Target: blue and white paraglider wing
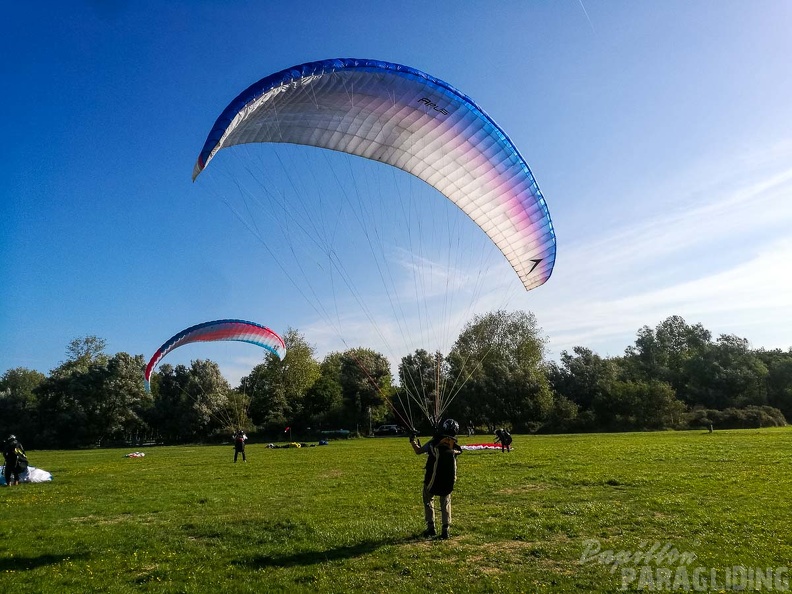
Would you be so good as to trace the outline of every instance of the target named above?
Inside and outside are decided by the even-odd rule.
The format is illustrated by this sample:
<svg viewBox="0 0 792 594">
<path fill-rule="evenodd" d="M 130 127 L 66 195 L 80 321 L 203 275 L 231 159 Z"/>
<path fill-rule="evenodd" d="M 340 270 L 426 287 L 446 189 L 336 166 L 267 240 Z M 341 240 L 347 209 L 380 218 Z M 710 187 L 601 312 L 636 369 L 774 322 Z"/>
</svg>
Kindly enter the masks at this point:
<svg viewBox="0 0 792 594">
<path fill-rule="evenodd" d="M 471 99 L 443 81 L 413 68 L 381 61 L 350 59 L 336 59 L 308 63 L 278 72 L 255 83 L 237 97 L 218 118 L 207 139 L 193 171 L 194 180 L 221 149 L 245 143 L 288 143 L 314 146 L 357 155 L 397 167 L 427 182 L 464 211 L 492 240 L 517 273 L 526 289 L 538 287 L 549 279 L 555 262 L 556 240 L 547 205 L 525 160 L 502 129 Z"/>
</svg>

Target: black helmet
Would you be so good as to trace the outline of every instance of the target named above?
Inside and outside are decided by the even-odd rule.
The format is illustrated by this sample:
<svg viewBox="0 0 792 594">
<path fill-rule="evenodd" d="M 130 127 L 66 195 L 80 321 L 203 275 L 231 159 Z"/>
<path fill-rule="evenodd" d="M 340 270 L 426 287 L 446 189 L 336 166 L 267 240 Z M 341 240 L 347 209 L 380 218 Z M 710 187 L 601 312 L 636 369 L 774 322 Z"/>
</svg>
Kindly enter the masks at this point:
<svg viewBox="0 0 792 594">
<path fill-rule="evenodd" d="M 449 418 L 444 421 L 442 425 L 443 434 L 451 436 L 456 436 L 459 430 L 459 424 L 453 419 Z"/>
<path fill-rule="evenodd" d="M 12 434 L 8 436 L 7 441 L 12 441 L 16 440 L 16 436 L 13 434 Z"/>
</svg>

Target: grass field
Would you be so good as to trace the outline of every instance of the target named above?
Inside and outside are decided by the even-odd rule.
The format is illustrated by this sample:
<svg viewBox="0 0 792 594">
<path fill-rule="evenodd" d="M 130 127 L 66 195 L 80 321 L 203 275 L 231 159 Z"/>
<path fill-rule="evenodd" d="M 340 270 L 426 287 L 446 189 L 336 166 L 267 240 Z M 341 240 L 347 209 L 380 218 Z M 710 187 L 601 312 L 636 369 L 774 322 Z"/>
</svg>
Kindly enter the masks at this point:
<svg viewBox="0 0 792 594">
<path fill-rule="evenodd" d="M 640 575 L 627 588 L 663 589 L 663 577 L 684 567 L 691 579 L 689 587 L 726 590 L 739 583 L 737 568 L 773 568 L 778 590 L 789 577 L 774 568 L 792 566 L 792 429 L 559 436 L 516 436 L 512 454 L 491 451 L 465 452 L 459 460 L 459 479 L 453 497 L 453 536 L 448 542 L 417 537 L 423 529 L 420 489 L 424 459 L 413 454 L 405 438 L 358 439 L 298 450 L 269 450 L 260 444 L 248 445 L 248 463 L 232 464 L 232 446 L 152 447 L 141 460 L 122 457 L 131 450 L 30 451 L 31 464 L 54 473 L 51 483 L 0 489 L 0 592 L 456 592 L 619 591 L 624 571 Z M 707 580 L 693 581 L 693 568 L 706 567 Z M 620 567 L 604 551 L 620 552 Z M 684 592 L 683 583 L 664 584 Z M 688 556 L 675 560 L 674 551 Z"/>
</svg>

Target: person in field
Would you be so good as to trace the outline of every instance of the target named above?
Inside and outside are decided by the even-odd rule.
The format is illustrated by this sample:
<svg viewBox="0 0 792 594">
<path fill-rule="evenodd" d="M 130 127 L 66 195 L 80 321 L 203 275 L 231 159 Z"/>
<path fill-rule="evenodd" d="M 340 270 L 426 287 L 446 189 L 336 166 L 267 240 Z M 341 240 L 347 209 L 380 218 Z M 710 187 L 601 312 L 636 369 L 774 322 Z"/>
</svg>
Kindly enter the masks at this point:
<svg viewBox="0 0 792 594">
<path fill-rule="evenodd" d="M 452 419 L 447 419 L 440 427 L 432 439 L 422 446 L 416 435 L 411 433 L 410 442 L 415 453 L 419 455 L 424 454 L 428 455 L 425 472 L 422 494 L 426 526 L 423 536 L 428 537 L 436 536 L 434 497 L 439 496 L 441 505 L 442 530 L 440 538 L 445 539 L 449 538 L 449 532 L 451 521 L 451 495 L 456 481 L 457 465 L 456 457 L 463 451 L 457 443 L 456 436 L 459 430 L 459 424 Z"/>
<path fill-rule="evenodd" d="M 23 446 L 12 433 L 7 439 L 3 447 L 4 467 L 4 475 L 6 486 L 19 485 L 19 475 L 27 470 L 28 462 Z"/>
<path fill-rule="evenodd" d="M 495 431 L 496 438 L 494 443 L 500 443 L 502 452 L 510 452 L 511 445 L 512 441 L 512 437 L 509 432 L 505 429 L 499 429 Z"/>
<path fill-rule="evenodd" d="M 244 431 L 240 429 L 240 430 L 235 433 L 233 437 L 234 443 L 234 463 L 236 463 L 239 454 L 241 453 L 243 462 L 246 462 L 245 443 L 248 439 Z"/>
</svg>

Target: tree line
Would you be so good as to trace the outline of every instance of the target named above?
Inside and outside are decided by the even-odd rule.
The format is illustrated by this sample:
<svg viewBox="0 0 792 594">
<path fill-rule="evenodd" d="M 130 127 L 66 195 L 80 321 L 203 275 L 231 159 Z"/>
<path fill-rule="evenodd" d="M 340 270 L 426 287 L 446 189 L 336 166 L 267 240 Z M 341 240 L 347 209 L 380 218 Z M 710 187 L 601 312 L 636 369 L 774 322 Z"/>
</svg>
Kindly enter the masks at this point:
<svg viewBox="0 0 792 594">
<path fill-rule="evenodd" d="M 644 326 L 622 356 L 602 357 L 582 345 L 561 353 L 559 361 L 547 360 L 547 342 L 532 313 L 498 311 L 474 317 L 463 329 L 447 355 L 420 349 L 402 358 L 394 378 L 387 357 L 365 346 L 328 354 L 319 362 L 310 343 L 299 331 L 290 328 L 284 336 L 288 354 L 282 361 L 269 353 L 233 388 L 222 375 L 216 362 L 198 359 L 186 365 L 163 364 L 152 378 L 150 392 L 143 383 L 144 356 L 125 353 L 106 354 L 104 340 L 92 335 L 75 339 L 67 346 L 67 359 L 47 375 L 25 368 L 8 369 L 0 378 L 0 434 L 16 433 L 28 447 L 72 447 L 147 443 L 184 443 L 228 439 L 231 432 L 241 427 L 260 439 L 276 440 L 288 426 L 295 435 L 317 437 L 341 429 L 363 434 L 383 422 L 429 430 L 427 418 L 406 406 L 409 387 L 419 385 L 429 399 L 440 381 L 454 391 L 446 415 L 489 432 L 502 425 L 516 432 L 557 432 L 781 426 L 792 413 L 792 351 L 752 349 L 747 339 L 731 335 L 712 336 L 701 324 L 690 325 L 678 316 L 669 317 L 654 328 Z"/>
</svg>

